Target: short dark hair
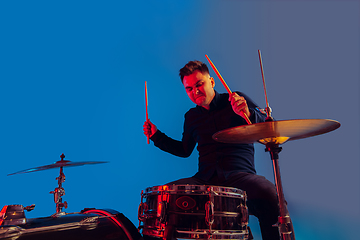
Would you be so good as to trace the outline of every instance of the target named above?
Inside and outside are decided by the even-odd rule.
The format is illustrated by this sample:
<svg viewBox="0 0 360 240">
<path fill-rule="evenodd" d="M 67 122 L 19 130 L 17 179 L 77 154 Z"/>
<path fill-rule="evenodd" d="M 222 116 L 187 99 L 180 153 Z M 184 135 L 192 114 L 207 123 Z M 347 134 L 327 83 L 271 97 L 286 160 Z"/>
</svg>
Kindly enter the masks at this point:
<svg viewBox="0 0 360 240">
<path fill-rule="evenodd" d="M 202 73 L 204 74 L 205 73 L 209 74 L 209 70 L 206 64 L 200 61 L 196 60 L 192 61 L 189 61 L 184 67 L 180 69 L 179 74 L 180 77 L 182 82 L 183 82 L 184 77 L 190 75 L 194 72 L 198 70 Z"/>
</svg>

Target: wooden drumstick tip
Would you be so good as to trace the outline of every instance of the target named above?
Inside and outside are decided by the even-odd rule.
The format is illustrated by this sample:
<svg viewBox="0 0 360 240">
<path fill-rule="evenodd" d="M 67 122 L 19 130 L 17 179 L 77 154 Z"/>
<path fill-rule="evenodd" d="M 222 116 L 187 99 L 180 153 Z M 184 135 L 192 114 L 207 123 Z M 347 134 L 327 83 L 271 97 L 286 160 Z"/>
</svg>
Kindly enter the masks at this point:
<svg viewBox="0 0 360 240">
<path fill-rule="evenodd" d="M 230 95 L 232 92 L 221 75 L 215 66 L 206 54 L 205 56 L 207 59 L 210 65 L 218 77 L 225 88 Z"/>
</svg>

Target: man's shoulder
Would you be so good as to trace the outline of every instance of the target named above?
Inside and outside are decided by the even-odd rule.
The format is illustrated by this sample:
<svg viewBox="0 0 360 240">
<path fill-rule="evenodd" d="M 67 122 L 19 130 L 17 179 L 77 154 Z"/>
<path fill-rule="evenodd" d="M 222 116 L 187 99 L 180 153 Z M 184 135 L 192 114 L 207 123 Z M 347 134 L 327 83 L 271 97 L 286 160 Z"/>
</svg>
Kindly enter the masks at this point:
<svg viewBox="0 0 360 240">
<path fill-rule="evenodd" d="M 196 107 L 191 108 L 185 113 L 185 117 L 190 115 L 195 114 L 200 112 L 198 108 L 198 106 L 194 106 Z"/>
</svg>

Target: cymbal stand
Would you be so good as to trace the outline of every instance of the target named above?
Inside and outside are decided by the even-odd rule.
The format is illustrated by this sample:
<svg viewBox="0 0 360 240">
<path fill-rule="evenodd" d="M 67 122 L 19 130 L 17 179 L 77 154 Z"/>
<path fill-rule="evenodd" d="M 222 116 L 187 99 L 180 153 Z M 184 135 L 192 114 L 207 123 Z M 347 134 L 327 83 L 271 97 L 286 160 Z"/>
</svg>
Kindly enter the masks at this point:
<svg viewBox="0 0 360 240">
<path fill-rule="evenodd" d="M 292 224 L 286 205 L 282 185 L 280 171 L 278 159 L 279 159 L 279 154 L 282 149 L 278 143 L 270 141 L 266 143 L 266 147 L 265 151 L 270 153 L 273 164 L 274 175 L 276 186 L 278 197 L 279 205 L 279 209 L 278 226 L 280 234 L 282 240 L 295 240 L 295 237 Z M 258 50 L 258 53 L 263 83 L 265 98 L 266 102 L 266 106 L 265 110 L 267 115 L 265 122 L 274 121 L 271 115 L 271 109 L 268 102 L 266 86 L 261 54 L 261 50 Z"/>
<path fill-rule="evenodd" d="M 266 143 L 266 147 L 265 151 L 269 152 L 271 156 L 273 163 L 274 174 L 279 204 L 279 211 L 278 226 L 280 234 L 282 240 L 295 240 L 295 235 L 294 235 L 292 223 L 286 206 L 283 190 L 281 179 L 280 170 L 278 161 L 279 157 L 279 154 L 282 149 L 283 148 L 278 146 L 280 145 L 272 142 Z"/>
<path fill-rule="evenodd" d="M 56 179 L 57 181 L 58 179 L 58 187 L 54 189 L 56 190 L 50 192 L 50 194 L 54 194 L 54 201 L 56 204 L 56 213 L 58 214 L 62 213 L 62 209 L 63 207 L 67 208 L 67 202 L 62 203 L 62 196 L 65 195 L 65 191 L 63 187 L 62 188 L 62 184 L 65 180 L 65 176 L 63 172 L 63 168 L 61 165 L 60 170 L 59 178 L 58 176 Z M 61 157 L 61 161 L 57 161 L 60 162 L 66 162 L 66 160 L 64 160 L 65 156 L 63 153 L 60 157 Z"/>
</svg>

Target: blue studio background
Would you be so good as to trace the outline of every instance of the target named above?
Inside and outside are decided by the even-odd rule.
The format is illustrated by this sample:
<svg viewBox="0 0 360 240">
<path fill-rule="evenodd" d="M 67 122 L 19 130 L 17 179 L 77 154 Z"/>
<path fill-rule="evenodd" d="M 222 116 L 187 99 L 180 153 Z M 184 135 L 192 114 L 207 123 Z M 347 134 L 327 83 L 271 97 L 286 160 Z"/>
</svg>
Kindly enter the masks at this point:
<svg viewBox="0 0 360 240">
<path fill-rule="evenodd" d="M 63 152 L 69 161 L 110 161 L 104 164 L 65 168 L 66 181 L 63 185 L 67 194 L 63 198 L 69 205 L 65 212 L 77 212 L 86 207 L 109 208 L 122 212 L 138 227 L 137 213 L 141 190 L 194 174 L 197 169 L 197 151 L 188 159 L 178 158 L 157 149 L 152 143 L 148 145 L 142 131 L 145 114 L 144 81 L 148 82 L 149 118 L 164 132 L 176 139 L 181 139 L 183 115 L 194 104 L 188 99 L 178 76 L 178 70 L 190 60 L 197 59 L 206 62 L 205 54 L 209 55 L 231 89 L 245 92 L 263 108 L 265 101 L 257 51 L 261 49 L 269 101 L 277 120 L 317 118 L 338 120 L 343 126 L 333 132 L 311 138 L 285 143 L 280 154 L 280 165 L 285 194 L 295 229 L 297 239 L 358 239 L 360 208 L 359 149 L 360 141 L 359 126 L 360 6 L 359 1 L 219 1 L 212 0 L 180 1 L 20 1 L 1 0 L 0 5 L 0 137 L 1 161 L 0 176 L 1 188 L 0 207 L 9 204 L 36 205 L 35 210 L 26 214 L 30 218 L 49 216 L 56 211 L 51 192 L 57 185 L 58 169 L 8 176 L 7 174 L 33 167 L 51 164 L 59 160 Z M 262 145 L 256 144 L 256 166 L 258 173 L 274 181 L 270 157 Z M 256 240 L 261 238 L 256 218 L 251 217 L 250 224 Z M 226 91 L 211 69 L 216 82 L 216 91 Z"/>
</svg>

